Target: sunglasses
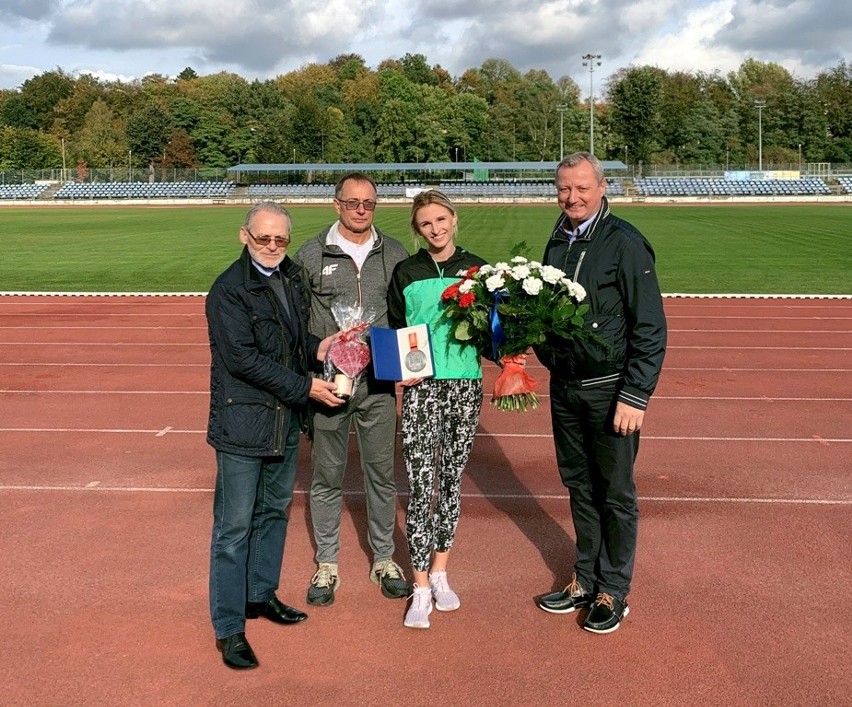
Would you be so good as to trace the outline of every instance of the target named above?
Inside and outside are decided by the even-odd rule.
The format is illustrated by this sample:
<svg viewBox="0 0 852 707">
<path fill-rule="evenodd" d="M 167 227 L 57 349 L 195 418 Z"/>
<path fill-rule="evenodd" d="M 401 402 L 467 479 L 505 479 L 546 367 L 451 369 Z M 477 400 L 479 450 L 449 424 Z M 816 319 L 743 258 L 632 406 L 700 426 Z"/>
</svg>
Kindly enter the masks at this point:
<svg viewBox="0 0 852 707">
<path fill-rule="evenodd" d="M 263 246 L 269 245 L 270 242 L 274 241 L 276 246 L 280 248 L 285 248 L 289 245 L 290 241 L 288 238 L 280 237 L 271 237 L 266 235 L 262 236 L 255 236 L 248 228 L 244 229 L 256 244 Z"/>
<path fill-rule="evenodd" d="M 367 200 L 349 199 L 347 200 L 335 199 L 338 203 L 343 205 L 348 210 L 357 210 L 361 205 L 367 211 L 373 211 L 376 207 L 377 202 L 374 200 Z"/>
</svg>

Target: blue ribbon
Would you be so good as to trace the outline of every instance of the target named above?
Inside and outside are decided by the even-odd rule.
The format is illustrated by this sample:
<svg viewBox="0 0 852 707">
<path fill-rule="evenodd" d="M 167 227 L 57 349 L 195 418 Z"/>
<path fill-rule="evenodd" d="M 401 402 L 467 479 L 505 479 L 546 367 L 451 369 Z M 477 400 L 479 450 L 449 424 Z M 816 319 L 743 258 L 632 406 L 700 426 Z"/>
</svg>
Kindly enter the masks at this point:
<svg viewBox="0 0 852 707">
<path fill-rule="evenodd" d="M 491 336 L 491 360 L 497 362 L 499 359 L 499 347 L 506 342 L 506 337 L 499 319 L 498 306 L 508 295 L 504 289 L 493 293 L 493 299 L 489 313 L 489 320 Z"/>
</svg>

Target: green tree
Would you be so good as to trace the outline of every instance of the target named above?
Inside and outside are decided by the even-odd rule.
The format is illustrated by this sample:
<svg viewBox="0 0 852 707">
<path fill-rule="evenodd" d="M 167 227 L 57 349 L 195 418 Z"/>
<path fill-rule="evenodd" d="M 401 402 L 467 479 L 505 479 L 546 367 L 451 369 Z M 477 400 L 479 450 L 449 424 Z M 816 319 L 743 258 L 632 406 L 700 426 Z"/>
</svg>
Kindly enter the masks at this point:
<svg viewBox="0 0 852 707">
<path fill-rule="evenodd" d="M 852 150 L 849 145 L 852 140 L 852 67 L 842 60 L 837 66 L 819 74 L 805 89 L 806 99 L 806 109 L 810 125 L 803 131 L 800 139 L 812 161 L 852 161 Z"/>
<path fill-rule="evenodd" d="M 5 126 L 0 129 L 0 169 L 29 169 L 56 168 L 61 167 L 61 157 L 59 144 L 53 137 L 41 131 L 31 129 Z"/>
<path fill-rule="evenodd" d="M 403 73 L 408 80 L 415 84 L 436 85 L 440 82 L 439 77 L 429 65 L 426 57 L 421 54 L 414 54 L 406 53 L 400 61 Z"/>
<path fill-rule="evenodd" d="M 561 91 L 552 81 L 548 73 L 539 69 L 525 74 L 515 92 L 515 96 L 520 107 L 519 117 L 523 121 L 532 149 L 532 160 L 551 160 L 559 156 L 559 137 L 558 133 L 559 117 L 557 109 L 561 102 Z"/>
<path fill-rule="evenodd" d="M 71 134 L 77 131 L 83 126 L 86 117 L 93 104 L 99 100 L 104 100 L 106 91 L 104 86 L 93 76 L 86 74 L 79 77 L 74 81 L 72 91 L 66 98 L 62 99 L 56 104 L 54 113 L 53 132 Z"/>
<path fill-rule="evenodd" d="M 402 72 L 395 69 L 385 69 L 379 73 L 379 113 L 377 117 L 375 133 L 376 160 L 388 162 L 404 161 L 414 158 L 413 153 L 417 140 L 414 130 L 421 107 L 420 94 L 415 86 Z"/>
<path fill-rule="evenodd" d="M 22 84 L 20 95 L 22 100 L 32 116 L 33 127 L 42 130 L 50 130 L 55 118 L 55 108 L 59 102 L 71 95 L 74 85 L 74 80 L 61 69 L 57 68 L 55 71 L 49 71 L 29 79 Z"/>
<path fill-rule="evenodd" d="M 127 119 L 125 126 L 128 148 L 132 151 L 135 162 L 147 165 L 153 163 L 162 153 L 163 146 L 167 141 L 167 137 L 170 131 L 169 119 L 163 109 L 157 103 L 146 103 L 138 111 L 134 111 Z"/>
<path fill-rule="evenodd" d="M 634 156 L 637 162 L 647 163 L 663 143 L 661 107 L 663 100 L 663 88 L 666 77 L 665 71 L 656 67 L 644 66 L 619 70 L 608 86 L 608 97 L 612 128 L 619 134 Z"/>
<path fill-rule="evenodd" d="M 71 159 L 76 160 L 82 159 L 90 167 L 107 167 L 119 162 L 126 156 L 125 139 L 120 122 L 106 102 L 102 100 L 98 100 L 93 103 L 85 118 L 83 125 L 76 135 L 72 144 Z"/>
<path fill-rule="evenodd" d="M 775 63 L 763 62 L 750 58 L 743 62 L 737 70 L 729 74 L 728 79 L 737 103 L 739 117 L 740 135 L 748 160 L 753 164 L 758 162 L 761 141 L 764 153 L 764 169 L 772 165 L 771 155 L 773 148 L 788 147 L 796 141 L 803 103 L 803 89 L 786 69 Z M 756 101 L 762 102 L 763 108 L 756 107 Z"/>
<path fill-rule="evenodd" d="M 20 95 L 14 94 L 7 97 L 0 108 L 0 125 L 16 128 L 25 128 L 34 129 L 37 125 L 36 117 Z"/>
</svg>

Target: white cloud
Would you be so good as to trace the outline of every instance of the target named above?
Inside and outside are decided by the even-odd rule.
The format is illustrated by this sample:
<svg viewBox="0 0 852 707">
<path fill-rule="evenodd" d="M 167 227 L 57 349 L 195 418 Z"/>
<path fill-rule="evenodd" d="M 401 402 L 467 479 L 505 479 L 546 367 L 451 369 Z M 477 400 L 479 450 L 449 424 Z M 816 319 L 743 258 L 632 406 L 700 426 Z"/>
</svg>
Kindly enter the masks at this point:
<svg viewBox="0 0 852 707">
<path fill-rule="evenodd" d="M 852 45 L 852 3 L 825 0 L 673 0 L 367 0 L 357 3 L 339 0 L 147 0 L 0 0 L 0 66 L 0 87 L 13 87 L 32 75 L 58 67 L 106 76 L 141 77 L 149 73 L 173 75 L 189 65 L 202 74 L 226 69 L 251 77 L 268 78 L 314 61 L 324 62 L 341 53 L 360 53 L 370 65 L 418 52 L 456 76 L 492 57 L 506 59 L 519 70 L 544 69 L 555 79 L 568 74 L 582 86 L 588 81 L 580 56 L 589 52 L 603 54 L 599 81 L 627 65 L 650 64 L 672 70 L 731 71 L 749 57 L 781 64 L 803 78 L 836 65 Z"/>
<path fill-rule="evenodd" d="M 37 67 L 12 64 L 0 64 L 0 88 L 10 88 L 18 86 L 31 77 L 41 72 Z"/>
</svg>

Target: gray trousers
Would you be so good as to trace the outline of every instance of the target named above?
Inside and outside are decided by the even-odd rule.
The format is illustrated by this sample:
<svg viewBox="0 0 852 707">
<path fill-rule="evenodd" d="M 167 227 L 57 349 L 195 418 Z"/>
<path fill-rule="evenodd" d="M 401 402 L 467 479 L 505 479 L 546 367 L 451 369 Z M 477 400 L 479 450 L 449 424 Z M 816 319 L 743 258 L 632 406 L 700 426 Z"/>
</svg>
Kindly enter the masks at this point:
<svg viewBox="0 0 852 707">
<path fill-rule="evenodd" d="M 343 501 L 343 482 L 348 453 L 350 428 L 354 426 L 364 480 L 368 529 L 368 540 L 375 561 L 390 559 L 394 552 L 393 534 L 395 529 L 397 496 L 394 475 L 394 459 L 397 417 L 395 396 L 388 394 L 367 395 L 367 386 L 362 382 L 346 404 L 335 410 L 318 409 L 314 418 L 314 432 L 312 448 L 312 480 L 310 494 L 310 507 L 315 541 L 317 548 L 316 563 L 337 563 L 340 547 L 340 529 Z"/>
</svg>

